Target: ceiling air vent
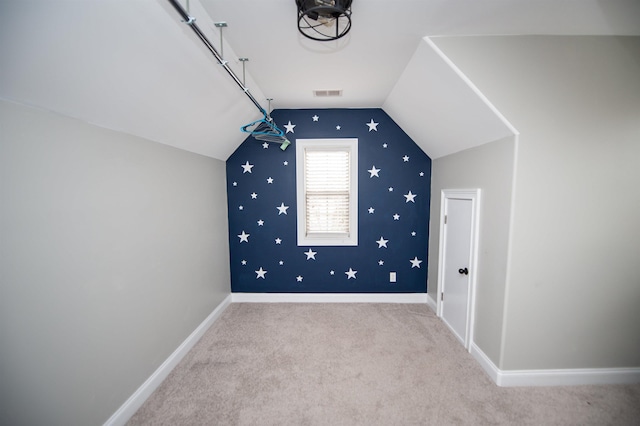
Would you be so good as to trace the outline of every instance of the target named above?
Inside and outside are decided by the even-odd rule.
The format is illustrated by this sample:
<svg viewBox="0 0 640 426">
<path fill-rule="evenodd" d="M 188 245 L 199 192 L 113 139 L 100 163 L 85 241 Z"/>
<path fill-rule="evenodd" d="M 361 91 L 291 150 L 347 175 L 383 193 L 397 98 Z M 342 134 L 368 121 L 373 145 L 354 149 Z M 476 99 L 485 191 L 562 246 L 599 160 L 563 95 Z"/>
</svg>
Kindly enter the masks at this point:
<svg viewBox="0 0 640 426">
<path fill-rule="evenodd" d="M 342 96 L 342 90 L 340 89 L 336 89 L 332 90 L 314 90 L 313 92 L 315 97 L 335 97 Z"/>
</svg>

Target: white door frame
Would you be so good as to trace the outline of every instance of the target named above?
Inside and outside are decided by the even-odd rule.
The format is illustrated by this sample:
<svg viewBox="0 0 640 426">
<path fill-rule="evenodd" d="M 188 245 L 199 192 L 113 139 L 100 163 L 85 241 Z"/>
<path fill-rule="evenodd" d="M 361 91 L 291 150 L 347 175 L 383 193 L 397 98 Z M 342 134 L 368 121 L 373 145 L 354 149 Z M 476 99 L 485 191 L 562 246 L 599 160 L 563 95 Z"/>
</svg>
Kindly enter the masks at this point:
<svg viewBox="0 0 640 426">
<path fill-rule="evenodd" d="M 469 275 L 469 289 L 467 313 L 467 324 L 464 342 L 464 347 L 469 351 L 473 340 L 476 286 L 478 273 L 478 263 L 477 259 L 478 251 L 478 242 L 480 211 L 480 206 L 481 190 L 478 188 L 474 189 L 445 189 L 441 191 L 440 210 L 440 223 L 438 271 L 438 276 L 436 300 L 436 312 L 438 317 L 442 318 L 442 299 L 441 295 L 443 290 L 444 272 L 445 235 L 445 228 L 444 224 L 446 209 L 446 199 L 462 199 L 472 201 L 472 207 L 471 242 L 470 252 Z"/>
</svg>

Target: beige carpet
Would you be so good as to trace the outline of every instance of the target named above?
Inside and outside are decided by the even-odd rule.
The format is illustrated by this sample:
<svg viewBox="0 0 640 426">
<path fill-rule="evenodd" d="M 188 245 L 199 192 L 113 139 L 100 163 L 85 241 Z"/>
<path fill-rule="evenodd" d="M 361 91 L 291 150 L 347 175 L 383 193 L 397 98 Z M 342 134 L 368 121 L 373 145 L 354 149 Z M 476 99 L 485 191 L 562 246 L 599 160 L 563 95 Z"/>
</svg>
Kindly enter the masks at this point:
<svg viewBox="0 0 640 426">
<path fill-rule="evenodd" d="M 232 304 L 129 422 L 134 425 L 462 425 L 526 424 L 533 425 L 640 425 L 640 385 L 521 388 L 500 388 L 493 383 L 429 308 L 423 305 L 393 304 Z"/>
</svg>

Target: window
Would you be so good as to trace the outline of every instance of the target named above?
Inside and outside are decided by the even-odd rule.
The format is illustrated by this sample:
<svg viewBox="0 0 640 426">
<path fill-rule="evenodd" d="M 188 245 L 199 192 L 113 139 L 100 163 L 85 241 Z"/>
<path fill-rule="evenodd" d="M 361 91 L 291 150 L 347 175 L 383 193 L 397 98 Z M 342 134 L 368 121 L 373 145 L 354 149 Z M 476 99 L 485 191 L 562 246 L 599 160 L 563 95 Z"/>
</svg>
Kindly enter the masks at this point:
<svg viewBox="0 0 640 426">
<path fill-rule="evenodd" d="M 296 154 L 298 233 L 298 246 L 354 246 L 358 244 L 357 227 L 357 139 L 296 139 Z"/>
</svg>

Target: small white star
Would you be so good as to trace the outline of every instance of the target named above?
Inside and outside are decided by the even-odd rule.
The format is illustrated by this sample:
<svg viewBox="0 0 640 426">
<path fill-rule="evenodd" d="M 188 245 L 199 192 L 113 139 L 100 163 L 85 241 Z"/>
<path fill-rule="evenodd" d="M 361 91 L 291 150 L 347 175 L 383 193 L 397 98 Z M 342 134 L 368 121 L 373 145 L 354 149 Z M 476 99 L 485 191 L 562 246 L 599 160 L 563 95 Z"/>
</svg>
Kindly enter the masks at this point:
<svg viewBox="0 0 640 426">
<path fill-rule="evenodd" d="M 280 260 L 279 263 L 280 266 L 284 265 L 284 261 Z"/>
<path fill-rule="evenodd" d="M 335 275 L 335 271 L 333 270 L 332 269 L 329 273 L 331 274 L 329 275 L 333 275 L 331 276 Z"/>
<path fill-rule="evenodd" d="M 258 226 L 262 226 L 264 225 L 264 221 L 261 219 L 257 221 Z"/>
<path fill-rule="evenodd" d="M 246 234 L 244 230 L 243 229 L 242 234 L 237 235 L 240 239 L 239 243 L 244 242 L 248 242 L 248 238 L 250 235 L 251 234 Z"/>
<path fill-rule="evenodd" d="M 336 130 L 341 130 L 341 126 L 339 125 L 337 125 L 336 128 Z"/>
<path fill-rule="evenodd" d="M 250 194 L 252 199 L 257 199 L 257 193 L 254 192 Z"/>
<path fill-rule="evenodd" d="M 275 240 L 275 244 L 280 245 L 282 241 L 280 238 L 276 238 Z"/>
<path fill-rule="evenodd" d="M 268 184 L 272 184 L 274 180 L 272 177 L 271 177 L 267 178 L 267 180 Z"/>
<path fill-rule="evenodd" d="M 393 187 L 389 187 L 388 190 L 389 192 L 393 192 L 394 188 Z"/>
<path fill-rule="evenodd" d="M 411 236 L 415 237 L 417 235 L 416 231 L 412 231 L 411 234 Z"/>
<path fill-rule="evenodd" d="M 297 282 L 301 282 L 303 281 L 303 277 L 300 275 L 299 274 L 296 278 Z"/>
<path fill-rule="evenodd" d="M 283 164 L 285 166 L 289 165 L 288 164 L 288 161 L 284 161 Z"/>
<path fill-rule="evenodd" d="M 306 254 L 307 258 L 307 260 L 311 260 L 310 259 L 316 260 L 315 258 L 315 254 L 316 256 L 317 252 L 312 251 L 311 247 L 308 251 L 303 253 Z"/>
<path fill-rule="evenodd" d="M 243 165 L 240 166 L 243 168 L 243 174 L 249 172 L 247 173 L 252 173 L 252 170 L 251 170 L 254 166 L 255 165 L 251 165 L 247 160 L 246 163 Z"/>
<path fill-rule="evenodd" d="M 410 192 L 409 190 L 408 194 L 404 195 L 404 196 L 406 199 L 406 203 L 408 203 L 410 201 L 414 203 L 415 203 L 415 200 L 414 200 L 417 195 L 418 194 L 412 194 L 411 190 Z"/>
<path fill-rule="evenodd" d="M 278 206 L 277 208 L 279 212 L 278 215 L 284 214 L 287 215 L 287 210 L 289 207 L 290 206 L 285 206 L 284 203 L 281 203 L 281 206 Z"/>
<path fill-rule="evenodd" d="M 320 119 L 319 118 L 317 115 L 314 115 L 312 118 L 313 121 L 316 122 Z"/>
<path fill-rule="evenodd" d="M 294 133 L 294 128 L 296 125 L 291 123 L 290 119 L 288 123 L 288 124 L 283 126 L 286 128 L 286 133 L 290 133 L 288 132 Z"/>
<path fill-rule="evenodd" d="M 265 275 L 267 272 L 265 269 L 264 271 L 262 267 L 260 267 L 259 270 L 253 271 L 257 274 L 256 279 L 260 278 L 265 279 Z"/>
<path fill-rule="evenodd" d="M 237 187 L 238 183 L 237 185 L 237 181 L 236 183 L 235 181 L 231 184 L 235 187 Z"/>
<path fill-rule="evenodd" d="M 241 204 L 238 208 L 239 210 L 243 210 L 244 208 Z"/>
<path fill-rule="evenodd" d="M 420 172 L 419 175 L 419 176 L 423 177 L 424 176 L 424 172 Z"/>
<path fill-rule="evenodd" d="M 262 146 L 264 149 L 268 149 L 269 145 L 267 142 L 264 142 L 262 145 Z"/>
<path fill-rule="evenodd" d="M 410 260 L 411 264 L 412 264 L 411 268 L 418 267 L 416 268 L 420 268 L 420 263 L 422 263 L 422 260 L 418 260 L 417 256 L 416 258 L 415 256 L 414 259 Z"/>
<path fill-rule="evenodd" d="M 380 266 L 384 265 L 384 260 L 379 260 L 378 263 Z"/>
<path fill-rule="evenodd" d="M 368 171 L 370 174 L 370 178 L 375 177 L 373 176 L 379 177 L 379 176 L 378 172 L 382 170 L 380 169 L 376 169 L 375 165 L 371 167 L 373 168 L 368 170 Z"/>
<path fill-rule="evenodd" d="M 371 207 L 368 209 L 368 213 L 373 214 L 375 210 L 373 207 Z"/>
<path fill-rule="evenodd" d="M 404 157 L 403 155 L 403 160 L 404 162 L 408 162 L 410 157 L 406 155 Z"/>
<path fill-rule="evenodd" d="M 375 120 L 371 119 L 371 122 L 366 124 L 369 128 L 369 132 L 373 130 L 376 131 L 377 131 L 377 125 L 380 124 L 373 121 Z"/>
<path fill-rule="evenodd" d="M 388 144 L 387 143 L 383 143 L 382 147 L 383 145 L 383 148 L 387 148 L 388 146 Z"/>
<path fill-rule="evenodd" d="M 243 266 L 247 264 L 247 261 L 246 260 L 242 260 L 241 263 Z"/>
<path fill-rule="evenodd" d="M 396 213 L 396 214 L 393 215 L 394 222 L 395 221 L 396 221 L 400 219 L 400 215 Z"/>
<path fill-rule="evenodd" d="M 348 279 L 352 279 L 350 278 L 356 279 L 356 275 L 357 271 L 352 270 L 352 268 L 349 268 L 349 271 L 346 271 L 345 274 L 346 274 Z"/>
<path fill-rule="evenodd" d="M 381 237 L 380 239 L 375 242 L 377 242 L 379 246 L 378 248 L 382 248 L 383 247 L 387 248 L 387 242 L 390 240 L 385 240 L 381 235 Z"/>
</svg>

